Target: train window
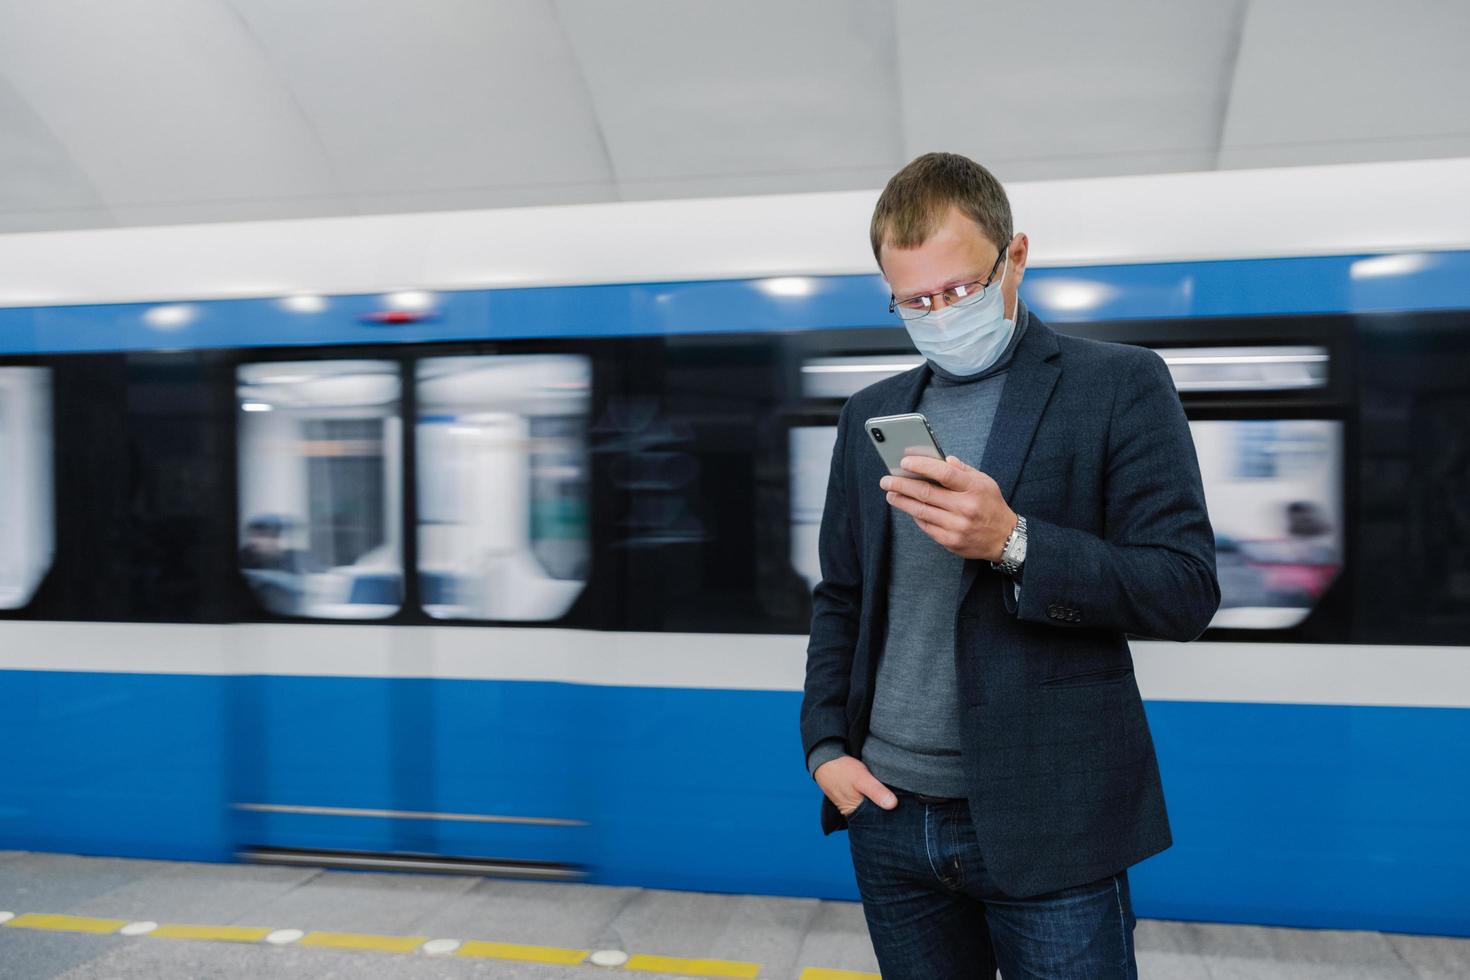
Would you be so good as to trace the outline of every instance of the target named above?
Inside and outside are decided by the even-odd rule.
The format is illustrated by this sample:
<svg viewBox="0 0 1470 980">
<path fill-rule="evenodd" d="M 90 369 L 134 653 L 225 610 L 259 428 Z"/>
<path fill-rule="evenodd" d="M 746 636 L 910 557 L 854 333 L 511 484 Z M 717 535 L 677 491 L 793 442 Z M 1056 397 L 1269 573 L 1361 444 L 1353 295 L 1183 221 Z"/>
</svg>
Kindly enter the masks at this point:
<svg viewBox="0 0 1470 980">
<path fill-rule="evenodd" d="M 923 358 L 910 354 L 902 355 L 881 354 L 838 357 L 808 358 L 802 364 L 802 390 L 804 397 L 811 399 L 844 399 L 869 385 L 888 377 L 911 369 L 923 363 Z"/>
<path fill-rule="evenodd" d="M 1264 346 L 1255 347 L 1168 348 L 1156 351 L 1163 357 L 1180 392 L 1268 391 L 1322 388 L 1327 384 L 1328 354 L 1326 348 L 1309 346 Z"/>
<path fill-rule="evenodd" d="M 1221 605 L 1211 625 L 1224 628 L 1275 629 L 1292 627 L 1303 621 L 1341 570 L 1343 559 L 1342 422 L 1327 420 L 1216 420 L 1191 422 L 1217 548 L 1217 575 L 1221 590 Z"/>
<path fill-rule="evenodd" d="M 50 370 L 32 367 L 0 367 L 0 543 L 0 610 L 25 607 L 51 565 L 54 543 Z"/>
<path fill-rule="evenodd" d="M 402 582 L 398 495 L 401 484 L 400 383 L 397 364 L 384 360 L 250 363 L 238 369 L 239 427 L 240 570 L 263 606 L 275 613 L 322 618 L 383 618 L 401 608 Z"/>
<path fill-rule="evenodd" d="M 790 557 L 793 568 L 813 589 L 820 580 L 818 541 L 821 517 L 823 513 L 832 454 L 835 448 L 836 426 L 810 426 L 791 429 L 788 437 L 790 468 Z"/>
<path fill-rule="evenodd" d="M 1342 449 L 1341 422 L 1325 420 L 1229 420 L 1191 422 L 1209 511 L 1217 542 L 1217 573 L 1223 595 L 1212 627 L 1247 629 L 1283 629 L 1303 622 L 1341 569 L 1343 552 Z M 820 579 L 817 542 L 836 430 L 831 425 L 791 429 L 789 440 L 791 467 L 791 560 L 794 569 L 813 587 Z"/>
<path fill-rule="evenodd" d="M 587 358 L 574 355 L 510 355 L 432 358 L 418 362 L 418 424 L 419 577 L 426 612 L 437 618 L 538 621 L 558 619 L 568 611 L 586 581 L 590 556 L 587 439 L 591 368 Z"/>
</svg>

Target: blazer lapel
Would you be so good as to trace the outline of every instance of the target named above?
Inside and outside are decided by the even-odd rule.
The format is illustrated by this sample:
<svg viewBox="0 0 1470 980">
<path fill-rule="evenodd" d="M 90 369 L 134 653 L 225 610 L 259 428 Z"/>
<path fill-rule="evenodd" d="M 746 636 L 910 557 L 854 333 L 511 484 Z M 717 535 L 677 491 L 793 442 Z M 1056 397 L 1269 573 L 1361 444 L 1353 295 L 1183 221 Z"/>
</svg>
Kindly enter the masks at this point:
<svg viewBox="0 0 1470 980">
<path fill-rule="evenodd" d="M 1061 371 L 1053 362 L 1059 351 L 1055 334 L 1043 322 L 1028 313 L 1029 320 L 1025 335 L 1016 349 L 997 408 L 981 463 L 977 467 L 995 480 L 1003 497 L 1010 499 L 1041 418 Z M 967 559 L 964 566 L 959 595 L 964 596 L 980 570 L 981 560 Z"/>
</svg>

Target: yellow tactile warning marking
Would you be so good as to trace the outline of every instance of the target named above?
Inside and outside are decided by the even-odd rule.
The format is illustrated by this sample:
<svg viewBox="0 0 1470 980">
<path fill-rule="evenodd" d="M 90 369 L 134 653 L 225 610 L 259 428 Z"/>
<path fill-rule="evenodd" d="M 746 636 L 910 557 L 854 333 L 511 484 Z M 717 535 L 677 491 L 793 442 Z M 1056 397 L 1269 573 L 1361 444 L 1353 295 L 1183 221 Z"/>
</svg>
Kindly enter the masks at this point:
<svg viewBox="0 0 1470 980">
<path fill-rule="evenodd" d="M 620 969 L 631 971 L 672 973 L 685 976 L 753 980 L 760 975 L 761 964 L 708 958 L 691 958 L 632 953 Z M 563 965 L 579 965 L 587 961 L 591 950 L 507 943 L 473 939 L 463 941 L 454 954 L 459 956 L 523 961 Z M 430 937 L 309 931 L 292 945 L 411 954 L 425 944 Z M 45 913 L 22 913 L 2 923 L 1 927 L 112 935 L 134 920 Z M 258 943 L 277 930 L 267 927 L 185 924 L 160 924 L 154 929 L 135 938 L 157 937 L 188 940 Z M 880 980 L 876 973 L 809 967 L 801 972 L 799 980 Z"/>
<path fill-rule="evenodd" d="M 761 965 L 755 963 L 710 959 L 686 958 L 641 954 L 633 954 L 624 965 L 624 969 L 639 971 L 671 973 L 689 976 L 714 977 L 756 978 Z"/>
<path fill-rule="evenodd" d="M 182 926 L 176 923 L 175 926 L 159 926 L 145 936 L 161 936 L 165 939 L 213 939 L 228 943 L 256 943 L 270 935 L 270 930 L 260 926 Z"/>
<path fill-rule="evenodd" d="M 469 940 L 462 943 L 457 952 L 458 956 L 490 958 L 567 965 L 581 964 L 592 951 L 575 949 L 474 940 Z"/>
<path fill-rule="evenodd" d="M 146 935 L 157 937 L 194 940 L 206 940 L 240 942 L 258 942 L 272 931 L 269 927 L 226 926 L 179 924 L 167 924 L 160 926 Z"/>
<path fill-rule="evenodd" d="M 427 936 L 397 936 L 327 932 L 309 932 L 293 945 L 391 952 L 411 952 L 429 940 Z"/>
<path fill-rule="evenodd" d="M 111 919 L 59 914 L 24 913 L 2 924 L 6 927 L 103 934 L 115 932 L 130 921 L 125 919 Z"/>
</svg>

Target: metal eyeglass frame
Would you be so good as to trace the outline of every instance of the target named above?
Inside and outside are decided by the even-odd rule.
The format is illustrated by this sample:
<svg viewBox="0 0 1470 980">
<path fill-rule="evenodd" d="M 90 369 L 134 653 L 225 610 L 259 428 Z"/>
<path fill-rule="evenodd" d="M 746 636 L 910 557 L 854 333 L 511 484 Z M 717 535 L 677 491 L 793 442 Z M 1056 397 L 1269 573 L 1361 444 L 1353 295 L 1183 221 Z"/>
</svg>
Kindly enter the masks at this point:
<svg viewBox="0 0 1470 980">
<path fill-rule="evenodd" d="M 994 277 L 1006 252 L 1002 248 L 991 269 L 984 278 L 946 288 L 935 293 L 909 297 L 905 303 L 920 299 L 924 300 L 927 305 L 921 310 L 913 310 L 900 305 L 895 296 L 890 293 L 889 313 L 898 315 L 901 319 L 910 320 L 918 319 L 932 312 L 933 296 L 955 292 L 955 300 L 946 300 L 946 306 L 967 306 L 977 301 L 984 296 L 985 290 L 994 284 Z M 978 284 L 981 288 L 973 294 L 968 291 Z"/>
</svg>

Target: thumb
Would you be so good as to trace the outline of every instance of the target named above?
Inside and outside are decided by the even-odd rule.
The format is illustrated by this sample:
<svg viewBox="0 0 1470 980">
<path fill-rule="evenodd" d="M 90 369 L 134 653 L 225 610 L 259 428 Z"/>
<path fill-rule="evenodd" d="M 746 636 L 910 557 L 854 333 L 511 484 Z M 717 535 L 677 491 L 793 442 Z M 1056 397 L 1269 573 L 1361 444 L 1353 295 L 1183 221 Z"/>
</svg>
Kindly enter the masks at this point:
<svg viewBox="0 0 1470 980">
<path fill-rule="evenodd" d="M 885 785 L 869 773 L 868 775 L 858 781 L 857 789 L 866 796 L 885 809 L 892 809 L 897 803 L 896 797 Z"/>
</svg>

